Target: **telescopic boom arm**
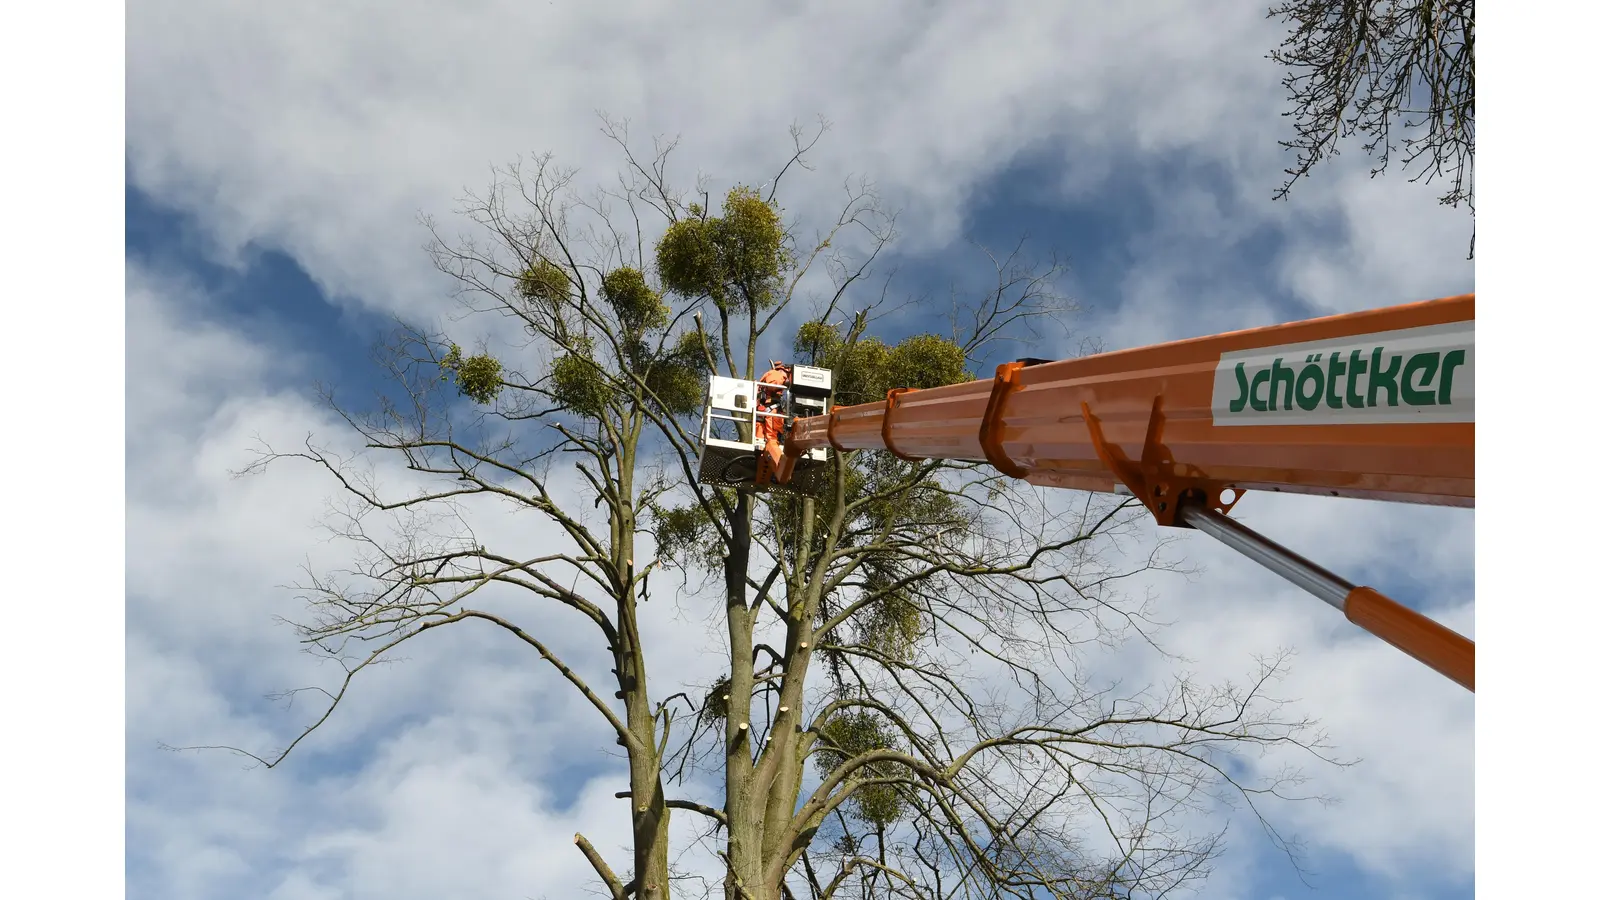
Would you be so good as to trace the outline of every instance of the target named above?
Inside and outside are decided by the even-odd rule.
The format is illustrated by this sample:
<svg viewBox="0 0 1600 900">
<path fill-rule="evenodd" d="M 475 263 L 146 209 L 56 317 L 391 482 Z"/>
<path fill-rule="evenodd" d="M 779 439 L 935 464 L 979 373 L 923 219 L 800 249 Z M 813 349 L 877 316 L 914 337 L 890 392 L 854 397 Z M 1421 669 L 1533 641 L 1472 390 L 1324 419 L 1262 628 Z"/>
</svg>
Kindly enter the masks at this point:
<svg viewBox="0 0 1600 900">
<path fill-rule="evenodd" d="M 1226 517 L 1244 491 L 1260 490 L 1463 507 L 1474 506 L 1474 294 L 1051 362 L 1026 360 L 999 365 L 994 378 L 922 390 L 894 389 L 882 402 L 833 408 L 828 415 L 797 419 L 781 444 L 769 443 L 758 481 L 787 483 L 801 454 L 816 448 L 884 450 L 906 460 L 943 459 L 987 462 L 1006 474 L 1041 486 L 1133 494 L 1165 526 L 1196 528 L 1243 553 L 1345 612 L 1347 618 L 1469 689 L 1474 689 L 1474 642 L 1368 588 L 1352 585 Z"/>
</svg>

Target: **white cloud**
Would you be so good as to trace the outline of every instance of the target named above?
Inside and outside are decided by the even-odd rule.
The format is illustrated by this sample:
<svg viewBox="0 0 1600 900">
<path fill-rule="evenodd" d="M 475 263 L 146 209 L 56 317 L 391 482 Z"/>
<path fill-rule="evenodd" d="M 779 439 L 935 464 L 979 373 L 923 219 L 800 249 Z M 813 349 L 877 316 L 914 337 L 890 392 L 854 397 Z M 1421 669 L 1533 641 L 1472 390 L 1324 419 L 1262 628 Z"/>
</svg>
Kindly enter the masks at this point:
<svg viewBox="0 0 1600 900">
<path fill-rule="evenodd" d="M 633 119 L 635 137 L 683 133 L 685 164 L 724 179 L 772 173 L 786 155 L 786 125 L 825 114 L 837 127 L 817 152 L 817 171 L 788 203 L 813 219 L 848 172 L 870 174 L 906 215 L 907 246 L 940 246 L 954 234 L 966 193 L 1025 151 L 1062 145 L 1068 170 L 1121 153 L 1183 151 L 1231 164 L 1274 158 L 1271 138 L 1233 123 L 1265 120 L 1275 104 L 1273 73 L 1261 57 L 1274 32 L 1250 7 L 1160 9 L 1137 5 L 1082 10 L 1033 4 L 804 4 L 775 21 L 746 4 L 699 4 L 667 13 L 657 5 L 484 3 L 457 7 L 289 3 L 250 8 L 166 1 L 141 6 L 129 19 L 129 157 L 137 183 L 194 211 L 228 243 L 261 240 L 287 247 L 323 285 L 381 308 L 419 309 L 433 294 L 417 251 L 416 211 L 445 212 L 460 189 L 484 184 L 487 164 L 546 148 L 595 179 L 608 178 L 616 156 L 598 132 L 596 108 Z"/>
<path fill-rule="evenodd" d="M 1176 623 L 1158 639 L 1206 683 L 1249 677 L 1255 658 L 1293 647 L 1290 671 L 1272 696 L 1295 699 L 1291 714 L 1317 719 L 1327 733 L 1334 758 L 1361 763 L 1338 771 L 1275 752 L 1270 759 L 1295 762 L 1316 778 L 1304 791 L 1338 797 L 1338 804 L 1286 803 L 1269 806 L 1275 825 L 1304 837 L 1313 853 L 1346 852 L 1364 868 L 1403 883 L 1426 871 L 1446 880 L 1469 878 L 1474 868 L 1473 695 L 1345 620 L 1339 612 L 1234 552 L 1196 533 L 1185 537 L 1178 551 L 1205 572 L 1191 584 L 1162 583 L 1157 618 Z M 1471 511 L 1250 494 L 1234 512 L 1243 523 L 1339 574 L 1390 593 L 1395 588 L 1381 580 L 1361 579 L 1356 570 L 1379 563 L 1437 577 L 1447 584 L 1427 614 L 1470 638 L 1473 634 L 1473 596 L 1452 589 L 1473 566 Z M 1129 646 L 1100 664 L 1108 676 L 1140 677 L 1154 668 L 1148 651 Z M 1247 832 L 1254 824 L 1242 818 L 1235 827 Z"/>
<path fill-rule="evenodd" d="M 1348 235 L 1342 245 L 1318 246 L 1310 236 L 1301 237 L 1280 260 L 1279 271 L 1284 286 L 1322 312 L 1335 313 L 1472 292 L 1474 266 L 1467 259 L 1473 221 L 1462 211 L 1430 203 L 1434 190 L 1423 184 L 1396 185 L 1403 176 L 1399 171 L 1381 179 L 1369 178 L 1365 166 L 1343 165 L 1336 183 L 1320 200 L 1334 206 L 1348 224 Z M 1374 303 L 1374 297 L 1388 298 Z"/>
<path fill-rule="evenodd" d="M 171 896 L 209 896 L 272 882 L 281 896 L 452 896 L 451 858 L 468 862 L 483 891 L 567 896 L 589 877 L 570 843 L 573 828 L 582 827 L 598 845 L 621 842 L 626 810 L 611 795 L 618 766 L 599 720 L 538 657 L 496 629 L 467 623 L 406 647 L 401 662 L 361 678 L 340 714 L 279 769 L 242 771 L 247 762 L 228 754 L 172 755 L 157 745 L 228 744 L 261 753 L 279 749 L 321 708 L 319 696 L 303 695 L 291 709 L 259 699 L 266 692 L 313 684 L 331 687 L 337 671 L 294 652 L 294 635 L 274 619 L 299 617 L 302 605 L 281 585 L 295 578 L 298 565 L 347 565 L 347 547 L 320 542 L 313 530 L 334 483 L 310 467 L 288 467 L 237 480 L 226 473 L 249 461 L 255 436 L 291 448 L 309 432 L 337 450 L 349 442 L 330 416 L 293 392 L 276 393 L 260 383 L 277 351 L 200 318 L 192 287 L 130 266 L 130 433 L 128 691 L 129 813 L 136 882 Z M 567 616 L 512 595 L 482 602 L 509 611 L 595 681 L 606 669 L 603 642 Z M 647 607 L 644 629 L 654 640 L 659 671 L 689 678 L 709 676 L 708 661 L 668 603 Z M 549 529 L 489 508 L 472 521 L 486 543 L 555 540 Z M 546 786 L 562 780 L 579 796 L 569 809 L 555 803 Z M 397 488 L 406 480 L 391 469 L 385 479 Z"/>
</svg>

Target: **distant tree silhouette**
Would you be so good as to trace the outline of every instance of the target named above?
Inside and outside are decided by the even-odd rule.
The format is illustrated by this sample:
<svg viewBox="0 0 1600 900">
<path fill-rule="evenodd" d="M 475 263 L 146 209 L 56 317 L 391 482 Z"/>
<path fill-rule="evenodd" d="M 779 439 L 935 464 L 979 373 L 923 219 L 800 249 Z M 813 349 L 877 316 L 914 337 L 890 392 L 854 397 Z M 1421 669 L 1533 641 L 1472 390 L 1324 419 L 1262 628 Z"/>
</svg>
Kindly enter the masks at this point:
<svg viewBox="0 0 1600 900">
<path fill-rule="evenodd" d="M 1288 89 L 1296 137 L 1282 144 L 1297 152 L 1297 162 L 1274 198 L 1286 197 L 1291 187 L 1326 157 L 1336 154 L 1339 139 L 1360 134 L 1364 151 L 1376 159 L 1372 175 L 1386 171 L 1394 151 L 1400 149 L 1403 169 L 1418 165 L 1411 181 L 1444 179 L 1448 186 L 1439 201 L 1454 208 L 1464 203 L 1474 212 L 1474 0 L 1286 0 L 1270 10 L 1267 18 L 1287 20 L 1294 30 L 1269 57 L 1288 69 L 1282 84 Z"/>
</svg>

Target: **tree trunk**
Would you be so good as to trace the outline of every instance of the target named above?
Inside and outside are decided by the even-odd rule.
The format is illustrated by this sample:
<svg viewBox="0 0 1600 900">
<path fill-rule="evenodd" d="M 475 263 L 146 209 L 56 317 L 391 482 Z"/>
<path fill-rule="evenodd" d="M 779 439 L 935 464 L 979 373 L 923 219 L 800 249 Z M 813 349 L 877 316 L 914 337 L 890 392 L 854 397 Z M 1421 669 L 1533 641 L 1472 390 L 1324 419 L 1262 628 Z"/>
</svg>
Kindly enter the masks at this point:
<svg viewBox="0 0 1600 900">
<path fill-rule="evenodd" d="M 631 806 L 634 842 L 634 860 L 633 869 L 638 888 L 635 896 L 641 900 L 666 900 L 670 895 L 668 878 L 669 820 L 670 811 L 666 807 L 656 754 L 652 751 L 647 757 L 639 759 L 630 767 Z"/>
<path fill-rule="evenodd" d="M 730 529 L 730 545 L 725 567 L 726 612 L 730 645 L 729 698 L 725 737 L 726 810 L 729 818 L 728 828 L 725 891 L 726 900 L 768 900 L 761 890 L 762 862 L 761 858 L 764 804 L 755 791 L 749 718 L 754 681 L 752 615 L 746 601 L 746 581 L 750 559 L 752 508 L 750 495 L 740 493 Z"/>
</svg>

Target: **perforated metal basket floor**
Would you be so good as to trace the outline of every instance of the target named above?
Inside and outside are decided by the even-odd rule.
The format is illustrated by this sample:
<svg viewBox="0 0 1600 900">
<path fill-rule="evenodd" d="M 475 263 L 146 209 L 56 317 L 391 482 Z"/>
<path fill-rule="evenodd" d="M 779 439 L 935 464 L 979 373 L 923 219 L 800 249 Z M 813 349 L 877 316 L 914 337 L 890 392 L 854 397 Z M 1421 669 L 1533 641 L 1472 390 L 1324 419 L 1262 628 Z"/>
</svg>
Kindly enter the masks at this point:
<svg viewBox="0 0 1600 900">
<path fill-rule="evenodd" d="M 790 483 L 785 485 L 771 484 L 758 489 L 754 484 L 758 460 L 753 449 L 709 445 L 702 447 L 699 470 L 700 483 L 737 489 L 804 496 L 816 496 L 827 487 L 826 462 L 810 459 L 801 459 Z"/>
</svg>

